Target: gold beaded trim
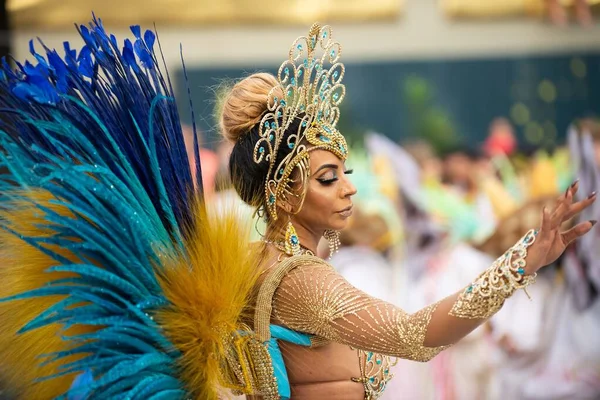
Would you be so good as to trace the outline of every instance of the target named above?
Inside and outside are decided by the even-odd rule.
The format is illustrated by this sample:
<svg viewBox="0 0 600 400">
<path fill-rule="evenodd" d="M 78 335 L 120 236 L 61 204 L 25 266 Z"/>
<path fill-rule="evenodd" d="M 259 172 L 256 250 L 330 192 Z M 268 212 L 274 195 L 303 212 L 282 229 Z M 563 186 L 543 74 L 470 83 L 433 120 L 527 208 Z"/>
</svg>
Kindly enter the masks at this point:
<svg viewBox="0 0 600 400">
<path fill-rule="evenodd" d="M 536 231 L 530 230 L 519 242 L 498 259 L 459 295 L 449 314 L 456 317 L 474 319 L 487 319 L 497 312 L 502 306 L 506 298 L 510 297 L 517 289 L 525 288 L 535 282 L 536 274 L 529 276 L 525 274 L 527 250 L 535 241 Z"/>
</svg>

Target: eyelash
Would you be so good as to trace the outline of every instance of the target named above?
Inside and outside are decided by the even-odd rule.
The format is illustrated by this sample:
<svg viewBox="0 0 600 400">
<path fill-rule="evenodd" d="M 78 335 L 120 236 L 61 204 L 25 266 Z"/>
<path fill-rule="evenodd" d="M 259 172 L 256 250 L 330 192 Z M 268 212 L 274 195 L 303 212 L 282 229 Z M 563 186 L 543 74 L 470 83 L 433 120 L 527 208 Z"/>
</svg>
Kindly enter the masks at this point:
<svg viewBox="0 0 600 400">
<path fill-rule="evenodd" d="M 325 180 L 321 179 L 316 179 L 323 185 L 328 186 L 337 181 L 340 178 L 335 177 L 335 178 Z M 345 176 L 346 175 L 350 175 L 355 171 L 352 169 L 344 171 Z"/>
</svg>

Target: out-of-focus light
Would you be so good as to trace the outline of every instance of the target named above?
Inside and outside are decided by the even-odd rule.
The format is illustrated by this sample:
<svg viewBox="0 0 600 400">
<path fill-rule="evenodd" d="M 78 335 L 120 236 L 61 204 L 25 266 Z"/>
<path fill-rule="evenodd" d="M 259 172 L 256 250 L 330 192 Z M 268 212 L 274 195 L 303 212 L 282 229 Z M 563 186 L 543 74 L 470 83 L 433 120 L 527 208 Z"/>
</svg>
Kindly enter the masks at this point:
<svg viewBox="0 0 600 400">
<path fill-rule="evenodd" d="M 8 12 L 16 12 L 36 5 L 42 2 L 42 0 L 8 0 L 6 7 Z"/>
<path fill-rule="evenodd" d="M 522 103 L 516 103 L 511 107 L 510 114 L 513 121 L 518 125 L 526 125 L 530 118 L 530 112 L 527 106 Z"/>
<path fill-rule="evenodd" d="M 529 142 L 533 144 L 540 144 L 544 136 L 544 131 L 540 124 L 534 121 L 530 121 L 525 128 L 525 139 Z"/>
<path fill-rule="evenodd" d="M 570 60 L 570 68 L 573 75 L 578 78 L 582 79 L 586 77 L 587 73 L 587 66 L 585 62 L 585 61 L 580 58 L 577 57 Z"/>
<path fill-rule="evenodd" d="M 555 101 L 557 96 L 557 92 L 556 87 L 553 82 L 548 80 L 544 80 L 539 83 L 538 88 L 538 95 L 544 102 L 551 103 Z"/>
</svg>

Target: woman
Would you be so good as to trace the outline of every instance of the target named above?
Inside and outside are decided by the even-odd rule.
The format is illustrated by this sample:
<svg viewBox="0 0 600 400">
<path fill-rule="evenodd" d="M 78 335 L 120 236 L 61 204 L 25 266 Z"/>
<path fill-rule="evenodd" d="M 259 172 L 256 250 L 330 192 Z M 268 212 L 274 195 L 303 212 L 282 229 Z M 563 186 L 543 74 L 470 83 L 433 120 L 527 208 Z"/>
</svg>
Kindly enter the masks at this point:
<svg viewBox="0 0 600 400">
<path fill-rule="evenodd" d="M 320 238 L 326 235 L 335 251 L 336 233 L 347 225 L 355 190 L 346 167 L 347 144 L 335 127 L 345 92 L 339 44 L 331 40 L 331 28 L 314 25 L 307 36 L 296 40 L 277 77 L 256 73 L 236 84 L 224 103 L 221 122 L 224 135 L 234 143 L 229 166 L 239 195 L 267 219 L 267 234 L 261 249 L 249 247 L 232 220 L 205 212 L 201 194 L 190 192 L 194 187 L 174 106 L 168 100 L 169 86 L 157 70 L 153 34 L 132 27 L 136 40 L 119 53 L 115 38 L 106 34 L 98 20 L 89 29 L 80 28 L 87 47 L 76 61 L 69 51 L 64 65 L 48 50 L 51 69 L 39 55 L 37 68 L 23 67 L 22 74 L 1 75 L 15 97 L 2 100 L 17 108 L 15 131 L 2 132 L 3 146 L 11 151 L 2 161 L 11 171 L 2 186 L 8 201 L 3 207 L 2 267 L 3 301 L 0 311 L 0 355 L 5 365 L 0 378 L 10 393 L 22 398 L 51 397 L 64 393 L 73 398 L 216 398 L 221 386 L 264 399 L 290 398 L 377 399 L 390 378 L 388 368 L 391 356 L 426 361 L 470 332 L 496 312 L 510 295 L 532 283 L 538 269 L 558 258 L 568 243 L 591 230 L 594 222 L 585 222 L 564 233 L 559 231 L 561 223 L 591 204 L 596 196 L 573 204 L 576 182 L 544 216 L 539 232 L 532 231 L 463 290 L 411 315 L 352 287 L 315 253 Z"/>
<path fill-rule="evenodd" d="M 230 168 L 236 182 L 241 182 L 237 192 L 249 203 L 265 211 L 269 224 L 266 254 L 259 267 L 262 272 L 261 284 L 276 286 L 272 300 L 256 307 L 272 307 L 271 322 L 324 339 L 328 343 L 309 352 L 295 345 L 282 344 L 294 398 L 376 398 L 388 379 L 385 368 L 375 366 L 389 364 L 388 356 L 426 361 L 467 334 L 496 312 L 514 291 L 530 284 L 536 271 L 560 255 L 568 243 L 591 229 L 593 223 L 585 223 L 565 233 L 559 233 L 560 223 L 593 202 L 595 196 L 573 205 L 572 198 L 578 187 L 576 182 L 559 200 L 554 210 L 545 212 L 542 226 L 538 234 L 531 232 L 511 250 L 512 264 L 503 257 L 464 290 L 410 316 L 387 303 L 370 297 L 351 286 L 324 262 L 312 256 L 321 237 L 344 228 L 352 211 L 352 197 L 355 193 L 345 162 L 347 156 L 345 140 L 334 128 L 339 114 L 338 105 L 345 92 L 340 82 L 344 70 L 338 63 L 339 51 L 330 40 L 330 30 L 314 25 L 308 37 L 295 42 L 289 58 L 281 67 L 279 80 L 269 74 L 255 74 L 239 82 L 225 100 L 221 123 L 224 135 L 235 144 L 231 155 Z M 324 88 L 323 92 L 311 91 L 311 74 L 296 51 L 306 45 L 308 63 L 314 61 L 312 42 L 323 46 L 332 66 L 322 72 L 331 80 L 319 87 L 319 77 L 313 87 Z M 286 93 L 295 102 L 281 107 L 276 103 Z"/>
</svg>

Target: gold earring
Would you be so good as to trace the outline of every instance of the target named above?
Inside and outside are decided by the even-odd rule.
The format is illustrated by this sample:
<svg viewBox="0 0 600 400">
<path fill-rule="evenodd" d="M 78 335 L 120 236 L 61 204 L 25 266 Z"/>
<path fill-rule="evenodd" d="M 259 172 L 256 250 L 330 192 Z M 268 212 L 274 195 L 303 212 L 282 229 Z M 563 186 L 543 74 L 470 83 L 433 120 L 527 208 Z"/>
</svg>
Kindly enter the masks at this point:
<svg viewBox="0 0 600 400">
<path fill-rule="evenodd" d="M 298 236 L 294 227 L 290 219 L 287 225 L 285 236 L 285 249 L 287 254 L 295 256 L 302 254 L 300 243 Z"/>
<path fill-rule="evenodd" d="M 332 256 L 339 251 L 339 248 L 341 244 L 340 241 L 340 233 L 339 231 L 331 230 L 326 230 L 324 234 L 324 237 L 328 240 L 329 246 L 329 258 L 331 259 Z"/>
</svg>

